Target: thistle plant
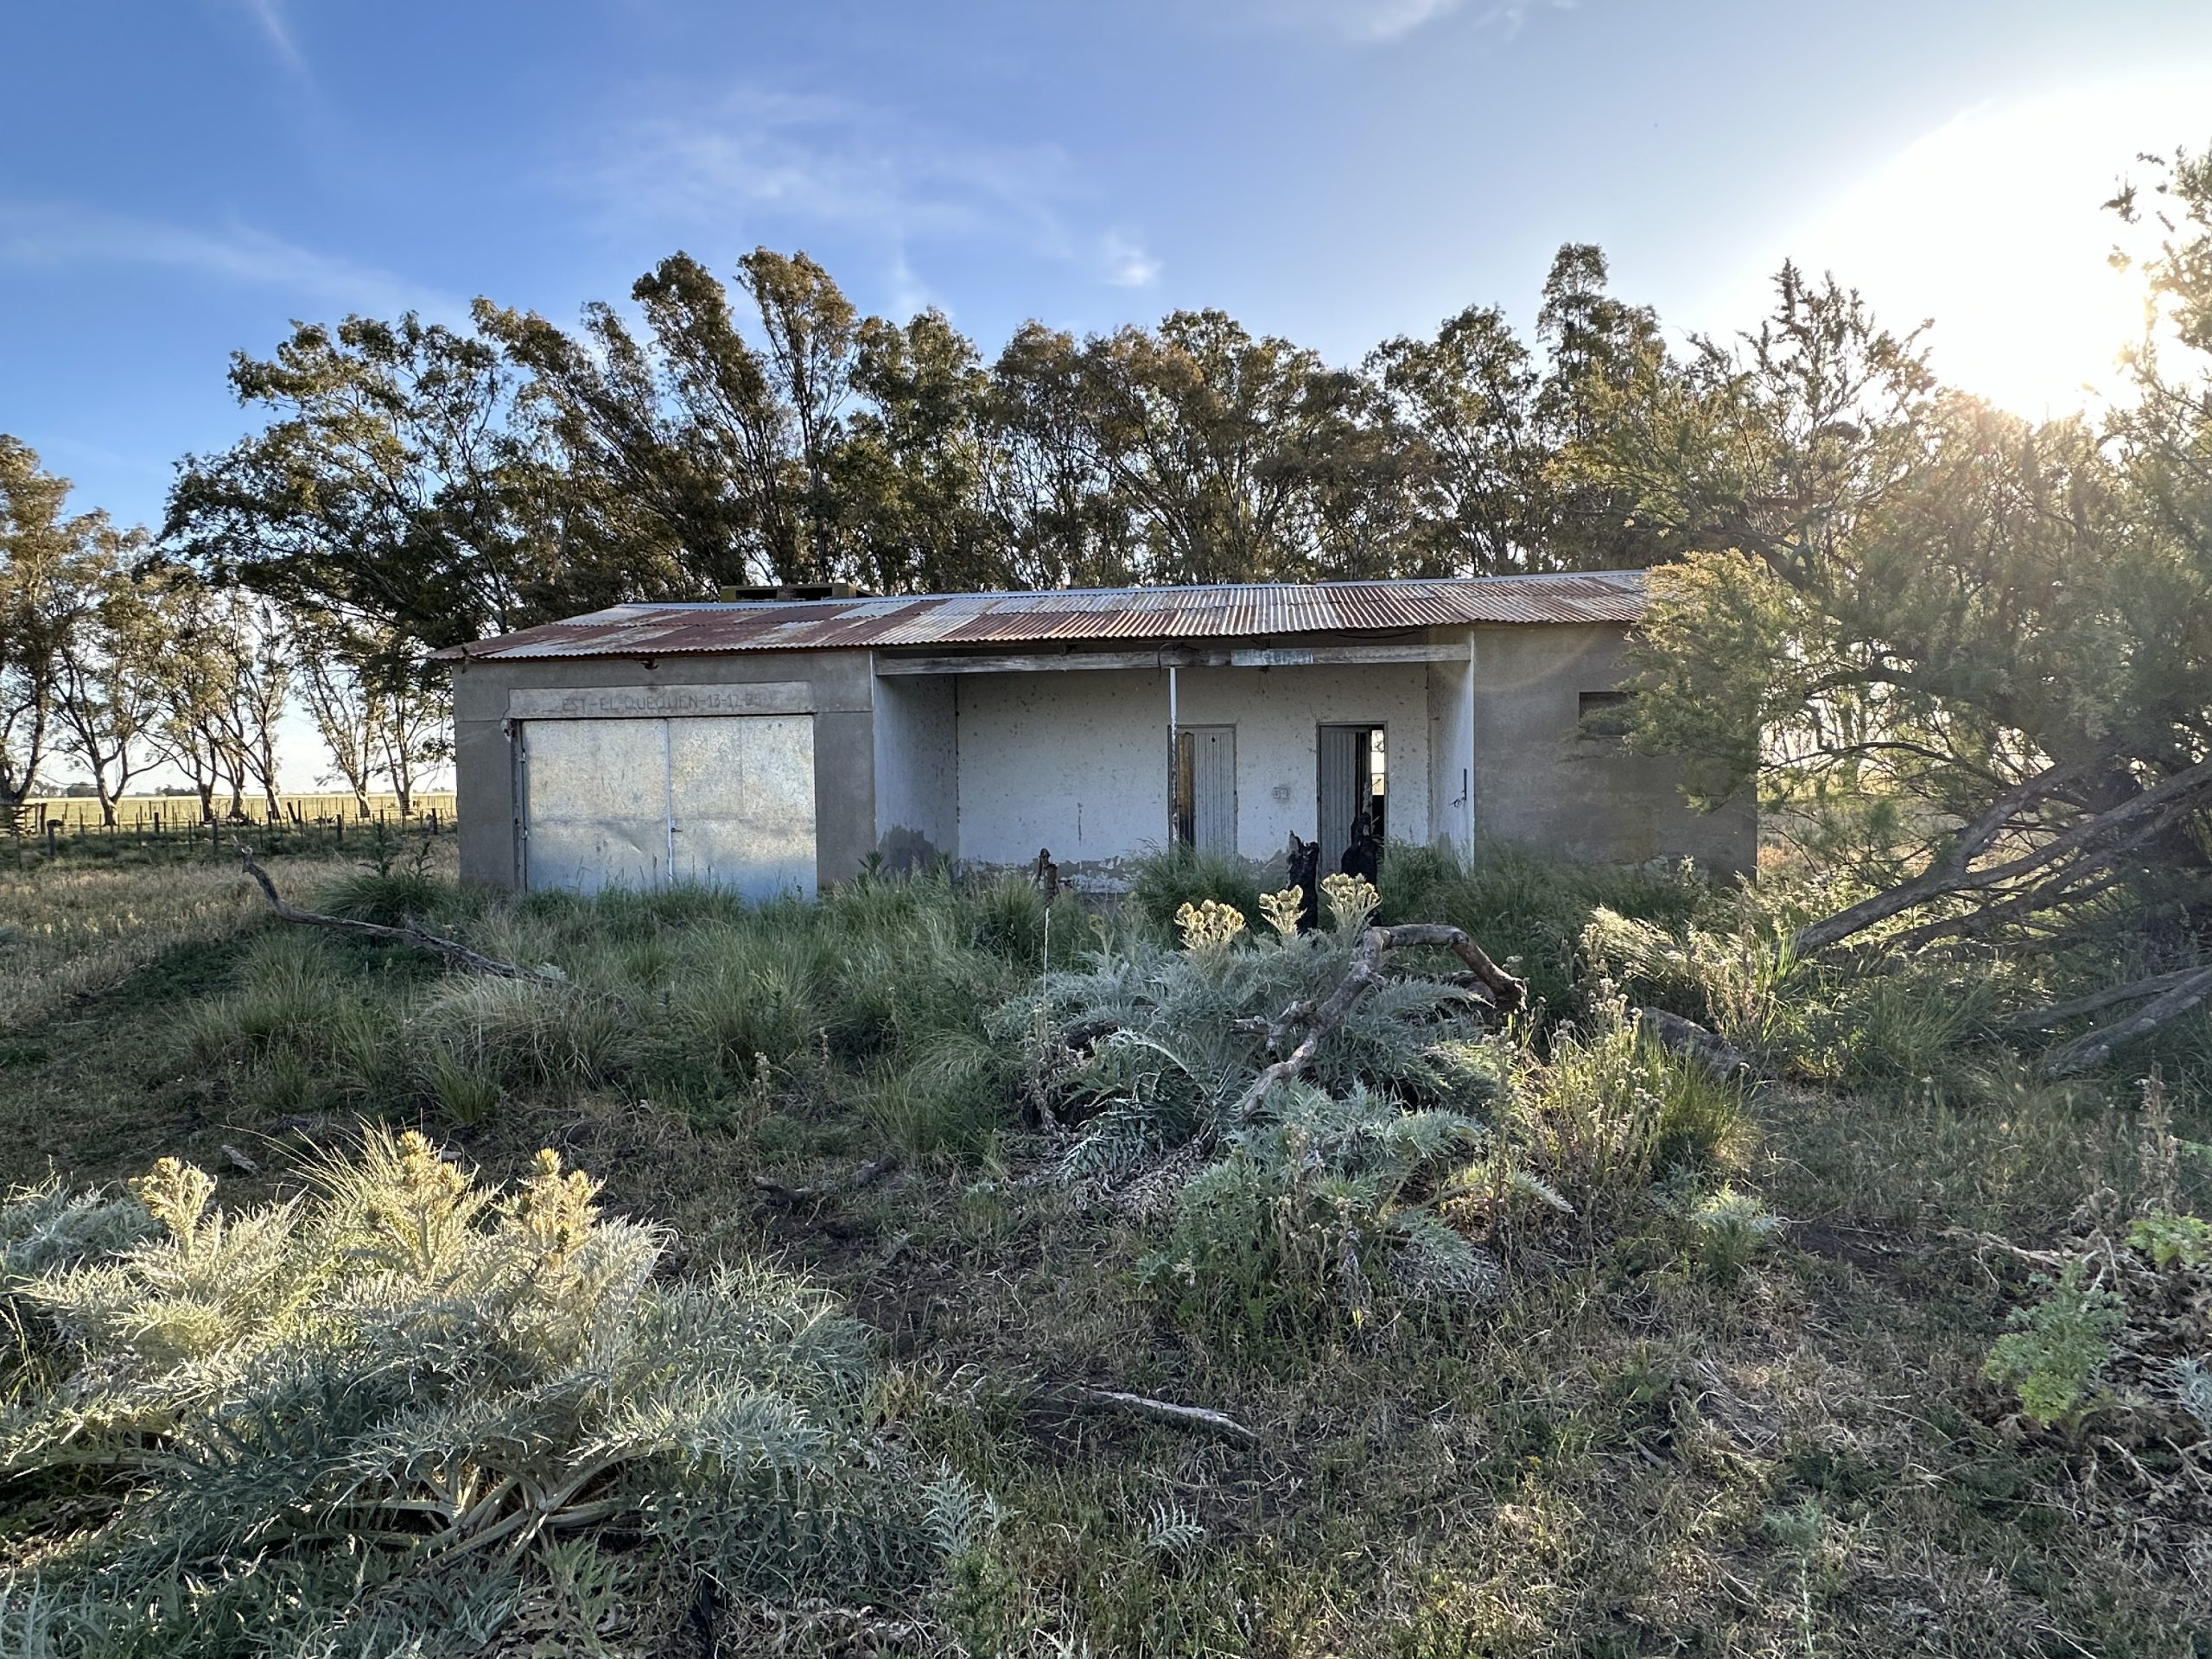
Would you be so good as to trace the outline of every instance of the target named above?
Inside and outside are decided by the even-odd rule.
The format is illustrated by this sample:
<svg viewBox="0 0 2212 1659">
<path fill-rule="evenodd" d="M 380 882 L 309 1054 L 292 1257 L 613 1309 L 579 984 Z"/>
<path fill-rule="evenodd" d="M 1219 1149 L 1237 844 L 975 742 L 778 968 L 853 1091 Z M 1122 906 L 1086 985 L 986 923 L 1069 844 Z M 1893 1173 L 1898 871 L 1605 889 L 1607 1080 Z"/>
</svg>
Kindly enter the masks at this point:
<svg viewBox="0 0 2212 1659">
<path fill-rule="evenodd" d="M 1334 926 L 1347 933 L 1356 933 L 1363 929 L 1379 903 L 1380 894 L 1375 885 L 1363 877 L 1339 874 L 1322 877 L 1320 883 L 1323 897 L 1330 910 Z"/>
<path fill-rule="evenodd" d="M 1297 1083 L 1277 1091 L 1264 1119 L 1230 1136 L 1227 1157 L 1197 1175 L 1177 1195 L 1174 1224 L 1165 1242 L 1143 1264 L 1146 1276 L 1180 1313 L 1207 1323 L 1243 1325 L 1256 1334 L 1334 1323 L 1357 1328 L 1413 1302 L 1481 1300 L 1495 1289 L 1500 1275 L 1495 1262 L 1440 1218 L 1429 1198 L 1440 1177 L 1475 1157 L 1489 1138 L 1483 1124 L 1448 1109 L 1408 1110 L 1396 1101 L 1356 1088 L 1342 1100 Z"/>
<path fill-rule="evenodd" d="M 40 1638 L 53 1650 L 210 1651 L 211 1630 L 257 1630 L 257 1651 L 473 1653 L 563 1573 L 580 1542 L 645 1541 L 668 1570 L 770 1595 L 910 1593 L 942 1560 L 931 1529 L 931 1488 L 870 1425 L 873 1342 L 823 1292 L 785 1274 L 744 1267 L 690 1281 L 656 1276 L 670 1240 L 661 1230 L 601 1215 L 596 1183 L 545 1151 L 512 1193 L 488 1190 L 423 1136 L 371 1131 L 352 1155 L 329 1159 L 299 1199 L 226 1214 L 205 1173 L 168 1159 L 133 1187 L 133 1225 L 41 1191 L 0 1204 L 0 1243 L 53 1231 L 58 1217 L 102 1217 L 41 1265 L 25 1254 L 0 1258 L 0 1306 L 26 1336 L 12 1362 L 0 1361 L 0 1473 L 21 1484 L 108 1482 L 110 1502 L 95 1529 L 24 1554 L 46 1567 L 0 1579 L 0 1602 L 34 1598 L 53 1610 Z"/>
<path fill-rule="evenodd" d="M 1297 934 L 1306 893 L 1301 886 L 1294 885 L 1275 892 L 1262 894 L 1260 907 L 1264 918 L 1278 936 L 1287 939 Z"/>
<path fill-rule="evenodd" d="M 1224 949 L 1246 930 L 1246 917 L 1233 906 L 1210 899 L 1196 905 L 1185 902 L 1177 912 L 1175 918 L 1186 950 L 1195 951 Z"/>
<path fill-rule="evenodd" d="M 1136 941 L 1091 953 L 1084 969 L 1047 975 L 1032 995 L 1003 1004 L 986 1027 L 1001 1044 L 1027 1043 L 1053 1058 L 1038 1084 L 1054 1122 L 1080 1128 L 1065 1157 L 1071 1179 L 1118 1183 L 1198 1137 L 1213 1140 L 1239 1127 L 1233 1107 L 1261 1071 L 1281 1055 L 1269 1046 L 1268 1029 L 1287 1009 L 1316 1007 L 1344 982 L 1359 935 L 1331 931 L 1286 937 L 1267 950 L 1167 949 Z M 1389 976 L 1375 982 L 1309 1056 L 1303 1075 L 1326 1091 L 1341 1096 L 1362 1084 L 1411 1103 L 1478 1109 L 1494 1096 L 1506 1068 L 1496 1043 L 1486 1039 L 1466 991 L 1434 979 Z"/>
</svg>

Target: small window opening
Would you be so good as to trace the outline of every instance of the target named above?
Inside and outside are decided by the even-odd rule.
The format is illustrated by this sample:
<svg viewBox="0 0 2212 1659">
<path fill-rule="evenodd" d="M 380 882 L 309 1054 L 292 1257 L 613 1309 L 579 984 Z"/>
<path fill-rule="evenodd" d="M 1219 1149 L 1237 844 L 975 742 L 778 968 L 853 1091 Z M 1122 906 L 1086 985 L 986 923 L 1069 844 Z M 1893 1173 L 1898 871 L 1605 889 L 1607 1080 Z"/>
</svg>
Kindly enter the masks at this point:
<svg viewBox="0 0 2212 1659">
<path fill-rule="evenodd" d="M 1578 736 L 1586 740 L 1616 741 L 1624 738 L 1630 730 L 1633 712 L 1631 694 L 1623 690 L 1582 691 L 1579 698 Z"/>
</svg>

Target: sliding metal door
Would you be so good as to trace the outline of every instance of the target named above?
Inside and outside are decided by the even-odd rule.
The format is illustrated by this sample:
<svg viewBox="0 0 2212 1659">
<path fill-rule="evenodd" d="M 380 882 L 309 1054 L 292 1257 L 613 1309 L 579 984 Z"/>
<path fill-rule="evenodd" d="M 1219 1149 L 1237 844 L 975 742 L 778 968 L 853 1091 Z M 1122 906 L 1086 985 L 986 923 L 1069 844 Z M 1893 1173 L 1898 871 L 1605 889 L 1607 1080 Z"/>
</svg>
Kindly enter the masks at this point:
<svg viewBox="0 0 2212 1659">
<path fill-rule="evenodd" d="M 809 715 L 536 720 L 523 721 L 524 886 L 531 889 L 562 888 L 589 893 L 608 887 L 651 887 L 675 880 L 725 887 L 758 901 L 791 891 L 810 898 L 817 891 L 813 723 Z"/>
<path fill-rule="evenodd" d="M 810 715 L 677 718 L 668 721 L 671 772 L 670 803 L 675 880 L 728 887 L 757 902 L 792 892 L 810 899 L 816 892 L 816 830 L 813 722 Z"/>
<path fill-rule="evenodd" d="M 529 889 L 562 888 L 589 893 L 607 887 L 651 887 L 665 880 L 670 853 L 665 722 L 658 720 L 598 719 L 524 721 L 524 879 Z"/>
</svg>

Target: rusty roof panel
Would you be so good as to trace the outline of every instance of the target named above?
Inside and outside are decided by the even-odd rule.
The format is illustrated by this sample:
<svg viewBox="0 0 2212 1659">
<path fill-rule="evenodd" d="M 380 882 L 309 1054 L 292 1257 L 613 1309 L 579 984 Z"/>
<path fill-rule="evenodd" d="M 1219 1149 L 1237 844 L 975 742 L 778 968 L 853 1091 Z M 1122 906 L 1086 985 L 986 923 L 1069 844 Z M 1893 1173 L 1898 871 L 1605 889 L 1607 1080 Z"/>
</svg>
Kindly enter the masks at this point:
<svg viewBox="0 0 2212 1659">
<path fill-rule="evenodd" d="M 1079 590 L 721 603 L 627 604 L 435 653 L 442 660 L 515 659 L 595 656 L 630 657 L 780 650 L 876 649 L 1079 641 L 1143 642 L 1343 632 L 1388 632 L 1495 623 L 1559 624 L 1636 621 L 1644 608 L 1643 574 L 1630 571 L 1467 579 Z"/>
</svg>

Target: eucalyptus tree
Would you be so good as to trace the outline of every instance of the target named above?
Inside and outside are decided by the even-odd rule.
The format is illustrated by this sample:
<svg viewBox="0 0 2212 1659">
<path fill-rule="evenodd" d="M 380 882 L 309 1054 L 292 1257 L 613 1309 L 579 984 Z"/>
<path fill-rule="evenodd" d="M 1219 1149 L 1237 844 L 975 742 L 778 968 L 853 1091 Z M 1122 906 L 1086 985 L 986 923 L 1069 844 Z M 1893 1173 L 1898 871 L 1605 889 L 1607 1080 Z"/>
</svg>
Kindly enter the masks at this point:
<svg viewBox="0 0 2212 1659">
<path fill-rule="evenodd" d="M 72 689 L 91 676 L 85 633 L 111 584 L 130 538 L 116 530 L 103 512 L 67 513 L 68 480 L 44 470 L 35 452 L 19 440 L 0 433 L 0 822 L 15 826 L 23 803 L 35 793 L 44 763 L 74 734 L 65 711 Z M 72 661 L 84 667 L 83 676 L 73 675 Z"/>
<path fill-rule="evenodd" d="M 518 378 L 492 343 L 408 313 L 394 322 L 353 316 L 334 327 L 301 323 L 267 360 L 236 354 L 228 378 L 239 403 L 266 413 L 265 425 L 219 455 L 185 457 L 171 493 L 163 539 L 175 552 L 220 583 L 234 580 L 289 607 L 318 608 L 389 628 L 407 652 L 500 632 L 563 611 L 582 582 L 565 566 L 554 522 L 560 505 L 541 436 L 517 407 Z"/>
<path fill-rule="evenodd" d="M 136 565 L 143 550 L 143 535 L 103 537 L 78 561 L 72 579 L 79 594 L 76 623 L 60 645 L 55 707 L 62 735 L 60 749 L 83 764 L 91 775 L 105 824 L 118 823 L 117 803 L 132 781 L 159 762 L 156 733 L 162 706 L 163 660 L 171 645 L 162 615 Z"/>
<path fill-rule="evenodd" d="M 844 565 L 845 534 L 835 464 L 859 346 L 861 321 L 828 273 L 803 253 L 786 257 L 762 248 L 739 261 L 739 287 L 750 302 L 760 344 L 748 338 L 723 283 L 688 253 L 669 256 L 632 285 L 645 334 L 606 302 L 587 305 L 579 337 L 537 315 L 477 302 L 478 327 L 529 378 L 529 400 L 545 413 L 568 474 L 582 484 L 581 501 L 598 507 L 602 543 L 644 553 L 642 581 L 648 588 L 711 591 L 718 584 L 818 582 Z"/>
</svg>

